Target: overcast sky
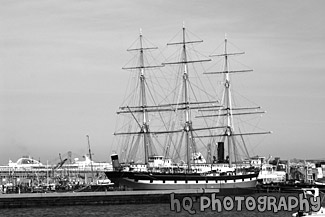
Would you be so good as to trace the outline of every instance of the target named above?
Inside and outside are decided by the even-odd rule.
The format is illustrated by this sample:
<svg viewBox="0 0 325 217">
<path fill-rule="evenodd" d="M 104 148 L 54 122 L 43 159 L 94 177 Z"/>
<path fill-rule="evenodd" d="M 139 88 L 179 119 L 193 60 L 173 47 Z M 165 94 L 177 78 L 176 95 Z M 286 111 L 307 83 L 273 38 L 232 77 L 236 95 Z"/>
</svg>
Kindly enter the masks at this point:
<svg viewBox="0 0 325 217">
<path fill-rule="evenodd" d="M 184 20 L 188 29 L 204 40 L 206 52 L 211 51 L 221 43 L 226 32 L 231 41 L 247 53 L 243 61 L 255 71 L 239 78 L 247 79 L 246 88 L 243 93 L 248 98 L 268 111 L 261 121 L 263 128 L 274 132 L 254 147 L 254 154 L 278 156 L 282 158 L 325 158 L 324 132 L 325 128 L 325 41 L 324 14 L 325 2 L 320 0 L 309 1 L 295 0 L 287 1 L 277 0 L 271 1 L 249 0 L 242 1 L 226 0 L 155 0 L 97 0 L 93 1 L 81 0 L 31 0 L 27 1 L 3 0 L 0 5 L 0 165 L 7 164 L 9 159 L 15 161 L 23 155 L 29 155 L 44 162 L 52 160 L 69 151 L 81 156 L 87 152 L 87 136 L 89 134 L 95 161 L 108 161 L 110 156 L 117 111 L 125 91 L 128 73 L 120 69 L 131 59 L 126 50 L 138 36 L 141 27 L 144 35 L 158 46 L 163 47 L 181 28 Z"/>
</svg>

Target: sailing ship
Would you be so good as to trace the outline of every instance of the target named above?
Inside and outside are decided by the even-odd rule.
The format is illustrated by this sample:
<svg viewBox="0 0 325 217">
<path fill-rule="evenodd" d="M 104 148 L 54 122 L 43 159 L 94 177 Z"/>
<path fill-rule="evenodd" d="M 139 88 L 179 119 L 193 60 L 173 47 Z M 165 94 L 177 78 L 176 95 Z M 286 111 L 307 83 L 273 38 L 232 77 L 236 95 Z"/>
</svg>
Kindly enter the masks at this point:
<svg viewBox="0 0 325 217">
<path fill-rule="evenodd" d="M 191 78 L 189 70 L 190 65 L 211 61 L 209 58 L 194 60 L 190 58 L 188 46 L 204 41 L 201 40 L 188 40 L 185 26 L 183 25 L 180 42 L 167 43 L 168 47 L 175 44 L 180 46 L 179 60 L 175 62 L 165 62 L 160 65 L 145 64 L 146 52 L 158 47 L 145 47 L 142 33 L 140 32 L 138 47 L 127 50 L 136 51 L 138 55 L 138 65 L 124 68 L 135 70 L 139 73 L 137 78 L 139 90 L 138 105 L 131 105 L 120 107 L 118 114 L 130 115 L 133 120 L 125 123 L 136 122 L 136 129 L 129 127 L 127 132 L 116 132 L 115 135 L 126 136 L 124 142 L 126 146 L 122 146 L 122 155 L 129 151 L 133 156 L 122 159 L 123 163 L 119 163 L 119 154 L 111 154 L 113 170 L 105 172 L 106 176 L 118 186 L 136 190 L 164 190 L 187 189 L 217 189 L 220 193 L 233 194 L 250 191 L 256 187 L 258 172 L 248 165 L 238 164 L 236 157 L 231 152 L 235 150 L 234 145 L 235 141 L 234 137 L 248 135 L 269 133 L 270 132 L 243 133 L 234 131 L 233 115 L 245 115 L 253 113 L 261 113 L 260 111 L 250 112 L 244 111 L 260 108 L 234 108 L 232 104 L 230 78 L 230 73 L 243 72 L 252 70 L 229 71 L 228 66 L 228 57 L 239 53 L 227 53 L 227 39 L 225 39 L 224 53 L 217 55 L 211 55 L 210 57 L 218 56 L 224 58 L 224 67 L 222 71 L 216 72 L 208 72 L 204 74 L 224 74 L 224 89 L 221 102 L 213 95 L 213 100 L 198 101 L 196 95 L 192 94 Z M 153 105 L 149 105 L 148 96 L 153 95 L 147 89 L 148 82 L 146 70 L 163 68 L 175 65 L 180 66 L 179 75 L 180 84 L 175 85 L 181 89 L 171 103 L 158 103 L 152 99 Z M 162 119 L 163 127 L 153 130 L 149 127 L 150 118 L 152 113 L 158 113 L 157 117 L 162 117 L 162 113 L 172 113 L 169 124 Z M 210 139 L 209 143 L 205 145 L 206 149 L 206 159 L 198 149 L 197 142 L 204 139 Z M 163 146 L 163 154 L 157 155 L 154 149 L 154 139 Z M 141 155 L 136 152 L 141 149 L 142 145 L 144 150 L 143 161 L 139 163 L 131 159 Z M 155 138 L 160 135 L 165 135 L 165 140 L 160 143 Z M 215 147 L 218 157 L 212 156 L 212 147 Z M 197 121 L 192 121 L 194 110 L 200 114 L 195 117 Z M 177 164 L 171 153 L 177 154 L 179 160 Z M 228 154 L 225 158 L 225 144 L 227 145 Z M 205 127 L 197 125 L 196 122 L 204 123 Z M 181 127 L 176 126 L 181 121 Z M 173 116 L 180 114 L 180 118 Z M 176 92 L 174 88 L 168 88 Z M 186 159 L 181 160 L 181 156 Z"/>
</svg>

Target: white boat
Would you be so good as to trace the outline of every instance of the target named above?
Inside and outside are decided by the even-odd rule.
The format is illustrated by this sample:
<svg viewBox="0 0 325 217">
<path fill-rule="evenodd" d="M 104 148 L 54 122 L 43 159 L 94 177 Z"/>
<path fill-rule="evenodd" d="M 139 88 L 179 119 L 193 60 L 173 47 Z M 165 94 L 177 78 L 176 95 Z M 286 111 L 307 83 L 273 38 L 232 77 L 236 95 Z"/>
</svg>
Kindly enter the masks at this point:
<svg viewBox="0 0 325 217">
<path fill-rule="evenodd" d="M 259 173 L 258 179 L 261 180 L 263 184 L 278 183 L 282 183 L 286 181 L 286 172 L 284 171 L 278 171 L 276 170 L 276 166 L 271 164 L 265 163 L 267 164 L 263 164 Z"/>
<path fill-rule="evenodd" d="M 317 212 L 312 211 L 310 212 L 299 211 L 295 213 L 292 214 L 293 217 L 310 216 L 325 217 L 325 207 L 322 206 Z M 315 198 L 320 196 L 320 192 L 318 188 L 304 188 L 306 189 L 302 189 L 305 196 L 307 199 L 307 196 L 315 197 Z M 324 198 L 323 196 L 323 199 L 320 201 L 322 202 Z"/>
</svg>

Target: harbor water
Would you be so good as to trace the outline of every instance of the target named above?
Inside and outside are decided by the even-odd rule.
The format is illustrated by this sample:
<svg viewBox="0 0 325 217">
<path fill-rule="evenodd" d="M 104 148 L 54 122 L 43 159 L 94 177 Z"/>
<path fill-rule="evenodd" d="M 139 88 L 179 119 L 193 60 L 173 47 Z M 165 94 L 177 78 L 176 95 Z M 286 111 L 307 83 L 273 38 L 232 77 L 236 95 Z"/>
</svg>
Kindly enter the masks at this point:
<svg viewBox="0 0 325 217">
<path fill-rule="evenodd" d="M 146 216 L 213 216 L 222 216 L 231 217 L 236 216 L 247 217 L 256 216 L 260 217 L 273 216 L 282 216 L 280 217 L 292 216 L 292 212 L 284 211 L 280 211 L 275 213 L 268 211 L 262 213 L 256 210 L 253 211 L 243 210 L 239 212 L 235 211 L 223 211 L 219 213 L 210 209 L 208 209 L 203 212 L 197 211 L 195 215 L 191 215 L 186 211 L 182 211 L 178 213 L 170 210 L 170 204 L 137 204 L 135 205 L 109 205 L 87 206 L 76 206 L 58 207 L 36 208 L 27 208 L 5 209 L 0 209 L 0 216 L 3 217 L 32 216 L 45 216 L 49 217 L 64 216 L 74 217 L 85 216 L 103 216 L 139 216 L 137 217 Z"/>
<path fill-rule="evenodd" d="M 25 216 L 29 217 L 40 216 L 46 216 L 50 217 L 63 216 L 75 217 L 84 216 L 86 217 L 93 216 L 145 216 L 225 216 L 229 217 L 236 216 L 246 217 L 255 216 L 261 217 L 272 216 L 292 216 L 293 213 L 297 212 L 300 206 L 297 203 L 296 206 L 289 206 L 293 204 L 290 198 L 297 198 L 297 202 L 301 203 L 300 196 L 303 196 L 300 190 L 291 193 L 277 192 L 262 192 L 249 195 L 225 196 L 215 196 L 207 194 L 198 197 L 193 194 L 189 194 L 185 196 L 176 195 L 175 193 L 170 194 L 170 198 L 163 203 L 161 200 L 154 200 L 148 201 L 138 198 L 130 194 L 128 196 L 136 200 L 123 201 L 123 197 L 115 197 L 113 203 L 105 203 L 98 200 L 96 204 L 91 198 L 85 199 L 85 203 L 72 205 L 68 205 L 67 199 L 63 196 L 54 200 L 43 206 L 27 206 L 20 208 L 0 208 L 0 217 L 10 217 Z M 317 204 L 317 208 L 325 207 L 325 203 L 322 192 Z M 222 205 L 218 207 L 212 206 L 213 202 L 207 203 L 208 200 L 213 201 L 217 204 L 215 201 L 220 200 Z M 143 197 L 151 198 L 151 195 L 140 195 Z M 243 198 L 240 202 L 236 203 L 238 198 Z M 59 203 L 59 200 L 66 201 L 66 203 Z M 267 200 L 259 200 L 262 198 L 267 198 Z M 281 204 L 282 198 L 285 202 Z M 254 209 L 251 205 L 255 203 Z M 233 207 L 228 210 L 227 207 Z M 259 209 L 264 206 L 263 210 Z M 0 194 L 0 198 L 4 196 Z M 274 206 L 270 206 L 273 202 Z M 265 207 L 273 207 L 270 209 Z"/>
</svg>

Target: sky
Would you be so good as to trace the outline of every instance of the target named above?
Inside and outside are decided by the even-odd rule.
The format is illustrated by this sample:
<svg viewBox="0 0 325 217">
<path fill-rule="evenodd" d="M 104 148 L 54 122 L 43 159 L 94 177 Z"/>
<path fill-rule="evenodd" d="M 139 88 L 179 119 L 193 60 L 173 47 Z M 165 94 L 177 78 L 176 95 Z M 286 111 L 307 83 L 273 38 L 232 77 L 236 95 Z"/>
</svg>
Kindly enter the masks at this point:
<svg viewBox="0 0 325 217">
<path fill-rule="evenodd" d="M 0 165 L 6 165 L 9 159 L 15 161 L 23 155 L 29 155 L 44 162 L 49 161 L 55 163 L 59 153 L 63 154 L 71 151 L 80 157 L 88 151 L 87 136 L 88 134 L 95 161 L 109 161 L 112 150 L 117 110 L 123 100 L 129 73 L 120 69 L 130 60 L 130 55 L 126 51 L 138 36 L 140 27 L 144 35 L 159 47 L 164 47 L 176 33 L 180 31 L 184 21 L 186 28 L 204 40 L 203 51 L 210 52 L 222 42 L 226 33 L 228 39 L 246 52 L 243 62 L 255 70 L 239 78 L 244 79 L 245 89 L 240 90 L 241 94 L 263 107 L 267 112 L 261 121 L 263 128 L 274 132 L 254 147 L 254 155 L 279 157 L 286 159 L 298 158 L 307 159 L 325 159 L 325 146 L 323 134 L 325 127 L 325 43 L 324 12 L 325 2 L 321 0 L 310 1 L 306 0 L 270 1 L 248 0 L 244 1 L 226 0 L 157 0 L 153 1 L 145 0 L 32 0 L 28 1 L 2 0 L 0 6 Z"/>
</svg>

